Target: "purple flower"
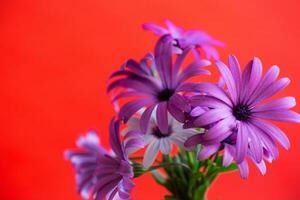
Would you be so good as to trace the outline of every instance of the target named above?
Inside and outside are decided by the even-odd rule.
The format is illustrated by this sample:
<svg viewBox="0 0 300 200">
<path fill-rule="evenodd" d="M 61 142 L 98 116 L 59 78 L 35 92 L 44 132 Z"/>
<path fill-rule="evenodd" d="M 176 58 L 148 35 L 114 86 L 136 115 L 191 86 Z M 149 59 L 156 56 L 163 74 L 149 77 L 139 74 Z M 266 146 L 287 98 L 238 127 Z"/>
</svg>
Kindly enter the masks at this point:
<svg viewBox="0 0 300 200">
<path fill-rule="evenodd" d="M 198 91 L 205 93 L 205 95 L 198 95 L 191 97 L 190 101 L 192 106 L 205 106 L 211 109 L 199 116 L 187 122 L 184 127 L 209 127 L 207 131 L 203 134 L 199 134 L 189 138 L 185 145 L 190 146 L 200 143 L 204 145 L 203 151 L 199 154 L 199 159 L 203 159 L 217 151 L 222 145 L 225 149 L 225 152 L 230 158 L 235 160 L 239 166 L 242 176 L 247 178 L 248 170 L 246 159 L 249 156 L 260 168 L 265 169 L 263 159 L 272 160 L 278 158 L 278 151 L 274 141 L 278 142 L 287 150 L 290 146 L 288 138 L 280 128 L 265 120 L 274 120 L 278 121 L 300 123 L 300 115 L 294 111 L 288 110 L 296 105 L 294 97 L 285 97 L 273 100 L 265 101 L 284 89 L 291 81 L 287 78 L 283 78 L 276 80 L 279 74 L 279 68 L 276 66 L 271 67 L 262 77 L 262 65 L 259 59 L 255 58 L 247 64 L 242 74 L 237 59 L 233 56 L 229 56 L 229 68 L 221 62 L 215 62 L 218 68 L 226 85 L 227 90 L 210 83 L 205 83 L 193 84 Z"/>
<path fill-rule="evenodd" d="M 133 170 L 127 157 L 127 153 L 128 149 L 135 148 L 136 142 L 130 142 L 132 138 L 127 138 L 127 144 L 121 144 L 119 128 L 120 124 L 119 122 L 113 119 L 110 124 L 110 144 L 113 151 L 113 155 L 107 151 L 100 145 L 98 137 L 95 132 L 89 132 L 86 137 L 80 137 L 77 141 L 77 145 L 80 149 L 75 151 L 73 150 L 67 150 L 65 153 L 66 158 L 70 160 L 76 171 L 76 176 L 77 188 L 83 199 L 87 199 L 102 200 L 106 198 L 110 200 L 113 199 L 130 199 L 130 191 L 134 186 L 132 181 L 133 175 Z"/>
<path fill-rule="evenodd" d="M 163 154 L 168 155 L 172 150 L 173 143 L 179 147 L 184 148 L 184 143 L 188 138 L 197 133 L 194 129 L 183 129 L 182 124 L 175 119 L 171 116 L 168 117 L 168 128 L 167 132 L 161 132 L 157 124 L 155 116 L 155 110 L 150 120 L 150 123 L 146 132 L 144 136 L 144 140 L 147 147 L 144 155 L 143 164 L 145 168 L 149 168 L 152 164 L 156 158 L 159 151 Z M 131 134 L 133 130 L 139 129 L 139 118 L 133 117 L 127 123 L 128 128 L 124 130 L 125 136 Z"/>
<path fill-rule="evenodd" d="M 207 58 L 210 59 L 210 58 L 219 59 L 219 56 L 217 50 L 212 46 L 218 46 L 223 47 L 224 43 L 214 39 L 206 33 L 202 31 L 198 30 L 190 30 L 186 31 L 183 29 L 179 27 L 174 25 L 170 20 L 166 20 L 165 22 L 168 28 L 164 28 L 155 24 L 150 23 L 146 23 L 142 25 L 145 30 L 149 30 L 155 33 L 156 35 L 161 36 L 166 34 L 170 34 L 172 36 L 173 40 L 173 50 L 174 52 L 179 54 L 183 52 L 186 47 L 192 46 L 196 47 L 193 51 L 196 57 L 199 58 L 200 54 L 198 50 L 196 49 L 201 48 L 205 53 Z"/>
<path fill-rule="evenodd" d="M 190 78 L 198 75 L 207 74 L 210 72 L 201 68 L 210 64 L 210 62 L 206 60 L 198 60 L 191 63 L 182 70 L 181 66 L 189 51 L 189 48 L 185 49 L 183 54 L 179 55 L 173 64 L 172 59 L 172 38 L 168 35 L 164 35 L 158 42 L 155 48 L 155 52 L 154 57 L 149 56 L 138 63 L 130 59 L 122 68 L 111 75 L 111 79 L 113 79 L 106 90 L 115 94 L 114 101 L 126 97 L 139 97 L 136 99 L 128 102 L 119 110 L 119 118 L 127 122 L 139 109 L 146 108 L 141 117 L 140 124 L 141 130 L 145 132 L 148 126 L 151 114 L 156 107 L 157 109 L 156 116 L 157 120 L 157 124 L 161 132 L 168 132 L 168 110 L 178 121 L 184 121 L 183 111 L 188 112 L 190 111 L 190 107 L 187 103 L 185 98 L 181 96 L 181 93 L 185 91 L 185 89 L 194 90 L 191 88 L 186 88 L 186 82 Z M 153 62 L 149 63 L 149 58 Z"/>
</svg>

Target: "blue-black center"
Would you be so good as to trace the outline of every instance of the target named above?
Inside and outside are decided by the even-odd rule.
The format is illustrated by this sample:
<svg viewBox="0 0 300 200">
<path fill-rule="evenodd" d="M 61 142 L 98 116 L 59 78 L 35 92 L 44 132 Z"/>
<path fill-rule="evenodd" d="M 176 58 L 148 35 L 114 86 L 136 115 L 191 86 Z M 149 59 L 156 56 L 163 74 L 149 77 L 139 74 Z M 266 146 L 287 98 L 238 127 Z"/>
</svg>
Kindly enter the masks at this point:
<svg viewBox="0 0 300 200">
<path fill-rule="evenodd" d="M 241 104 L 238 104 L 238 105 L 234 107 L 233 112 L 233 114 L 236 118 L 237 119 L 241 121 L 245 121 L 248 120 L 251 114 L 251 110 L 250 110 L 249 106 Z"/>
<path fill-rule="evenodd" d="M 162 138 L 170 136 L 172 132 L 171 128 L 169 125 L 168 132 L 169 133 L 162 133 L 158 127 L 157 126 L 152 129 L 152 134 L 157 138 Z"/>
<path fill-rule="evenodd" d="M 174 90 L 167 88 L 165 89 L 164 89 L 157 94 L 157 99 L 160 101 L 168 101 L 174 93 Z"/>
</svg>

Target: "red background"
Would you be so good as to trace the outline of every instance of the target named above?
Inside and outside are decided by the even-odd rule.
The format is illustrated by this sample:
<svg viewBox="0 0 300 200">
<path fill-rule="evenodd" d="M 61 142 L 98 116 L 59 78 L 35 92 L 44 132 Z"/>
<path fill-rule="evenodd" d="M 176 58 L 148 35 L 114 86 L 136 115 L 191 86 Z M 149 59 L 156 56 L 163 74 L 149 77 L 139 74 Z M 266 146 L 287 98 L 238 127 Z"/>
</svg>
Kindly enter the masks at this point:
<svg viewBox="0 0 300 200">
<path fill-rule="evenodd" d="M 281 76 L 289 76 L 293 82 L 282 94 L 295 96 L 300 99 L 299 88 L 300 82 L 299 78 L 300 14 L 300 5 L 298 0 L 275 1 L 271 0 L 254 0 L 250 1 L 232 0 L 228 1 L 216 0 L 171 1 L 153 0 L 120 1 L 88 0 L 13 0 L 7 1 L 1 0 L 0 5 L 0 73 L 1 131 L 0 150 L 1 154 L 0 165 L 0 200 L 59 200 L 80 199 L 75 190 L 73 171 L 69 163 L 63 160 L 63 150 L 68 147 L 74 147 L 74 142 L 78 135 L 91 128 L 96 128 L 101 134 L 102 140 L 107 146 L 107 125 L 114 112 L 105 91 L 106 80 L 109 74 L 114 70 L 126 59 L 130 57 L 138 59 L 148 51 L 153 49 L 155 37 L 149 33 L 144 32 L 139 26 L 144 22 L 162 22 L 164 18 L 169 18 L 178 24 L 187 28 L 201 28 L 217 38 L 227 43 L 227 48 L 219 50 L 224 61 L 229 53 L 236 54 L 243 65 L 254 56 L 260 56 L 266 68 L 275 63 L 281 67 Z M 241 180 L 238 173 L 226 174 L 219 177 L 209 192 L 208 199 L 257 199 L 290 200 L 300 199 L 299 185 L 300 171 L 299 153 L 300 149 L 300 141 L 299 125 L 290 125 L 280 124 L 291 140 L 293 146 L 289 152 L 280 149 L 280 159 L 269 165 L 267 174 L 261 177 L 252 165 L 250 177 L 247 181 Z M 137 185 L 133 192 L 134 199 L 140 200 L 161 199 L 166 191 L 155 184 L 149 175 L 136 180 Z M 300 111 L 299 106 L 295 110 Z"/>
</svg>

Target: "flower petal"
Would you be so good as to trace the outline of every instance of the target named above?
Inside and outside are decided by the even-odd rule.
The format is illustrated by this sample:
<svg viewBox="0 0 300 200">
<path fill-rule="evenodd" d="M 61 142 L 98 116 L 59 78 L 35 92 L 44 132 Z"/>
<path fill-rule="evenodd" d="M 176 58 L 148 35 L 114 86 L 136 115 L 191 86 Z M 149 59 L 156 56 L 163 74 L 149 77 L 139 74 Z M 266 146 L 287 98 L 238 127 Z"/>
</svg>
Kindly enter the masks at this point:
<svg viewBox="0 0 300 200">
<path fill-rule="evenodd" d="M 226 84 L 228 89 L 228 91 L 230 95 L 234 102 L 236 102 L 237 98 L 237 91 L 236 87 L 235 80 L 230 70 L 225 64 L 220 61 L 218 61 L 217 60 L 216 65 L 222 76 L 222 77 Z"/>
<path fill-rule="evenodd" d="M 252 119 L 252 124 L 277 141 L 286 149 L 288 149 L 290 148 L 290 144 L 289 140 L 282 130 L 281 130 L 277 127 L 268 122 L 254 119 Z"/>
<path fill-rule="evenodd" d="M 143 133 L 147 133 L 146 132 L 148 128 L 150 119 L 154 109 L 156 105 L 151 105 L 153 106 L 149 106 L 143 113 L 140 120 L 140 128 Z"/>
<path fill-rule="evenodd" d="M 300 114 L 297 113 L 293 111 L 289 110 L 267 110 L 269 111 L 264 111 L 253 113 L 252 116 L 258 118 L 263 118 L 263 119 L 279 121 L 285 122 L 296 123 L 300 123 Z"/>
<path fill-rule="evenodd" d="M 159 141 L 155 140 L 153 140 L 149 145 L 146 150 L 145 155 L 144 153 L 143 165 L 145 168 L 149 168 L 152 164 L 156 158 L 157 154 L 158 154 L 158 150 L 160 145 Z"/>
<path fill-rule="evenodd" d="M 244 161 L 239 164 L 238 163 L 238 167 L 241 177 L 241 178 L 246 179 L 248 178 L 249 174 L 249 168 L 246 160 L 244 160 Z"/>
<path fill-rule="evenodd" d="M 169 124 L 168 121 L 168 115 L 167 106 L 167 102 L 162 102 L 158 104 L 156 112 L 157 125 L 161 132 L 164 134 L 168 133 Z"/>
<path fill-rule="evenodd" d="M 218 151 L 221 145 L 219 143 L 217 144 L 204 146 L 198 154 L 197 157 L 198 160 L 203 160 L 208 158 L 212 155 Z"/>
<path fill-rule="evenodd" d="M 224 144 L 224 151 L 223 162 L 223 166 L 228 167 L 231 163 L 233 161 L 233 157 L 234 153 L 235 152 L 233 147 L 232 146 L 228 144 Z"/>
<path fill-rule="evenodd" d="M 294 97 L 282 97 L 284 98 L 277 99 L 272 101 L 258 106 L 253 109 L 253 112 L 258 112 L 270 110 L 276 110 L 289 109 L 295 106 L 296 105 L 296 101 Z"/>
<path fill-rule="evenodd" d="M 242 122 L 240 123 L 238 123 L 237 137 L 236 146 L 236 159 L 235 159 L 238 164 L 242 163 L 244 161 L 247 154 L 248 144 L 248 138 L 249 132 L 246 124 Z"/>
</svg>

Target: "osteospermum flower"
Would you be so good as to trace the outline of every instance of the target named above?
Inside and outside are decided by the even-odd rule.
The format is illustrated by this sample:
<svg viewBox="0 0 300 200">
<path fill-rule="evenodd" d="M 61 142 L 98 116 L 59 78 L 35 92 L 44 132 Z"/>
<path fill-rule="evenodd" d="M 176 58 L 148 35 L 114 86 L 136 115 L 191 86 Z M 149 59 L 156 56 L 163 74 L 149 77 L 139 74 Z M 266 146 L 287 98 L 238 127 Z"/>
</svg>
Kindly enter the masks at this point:
<svg viewBox="0 0 300 200">
<path fill-rule="evenodd" d="M 119 110 L 119 118 L 126 122 L 135 113 L 142 108 L 146 108 L 141 117 L 140 124 L 141 130 L 145 133 L 149 122 L 151 114 L 155 108 L 157 109 L 156 116 L 158 126 L 161 132 L 168 132 L 168 111 L 179 121 L 184 121 L 183 111 L 189 112 L 190 108 L 184 97 L 181 96 L 181 92 L 184 92 L 186 81 L 193 76 L 205 74 L 209 74 L 209 71 L 203 69 L 202 67 L 210 64 L 210 62 L 206 60 L 198 60 L 193 62 L 182 69 L 181 66 L 190 48 L 185 49 L 183 54 L 179 55 L 174 64 L 172 60 L 172 39 L 168 34 L 159 40 L 155 48 L 155 52 L 152 64 L 150 65 L 151 69 L 149 69 L 149 65 L 143 62 L 139 63 L 130 61 L 126 67 L 123 66 L 120 70 L 112 74 L 111 78 L 114 79 L 108 86 L 107 91 L 117 93 L 114 99 L 119 99 L 125 97 L 139 97 L 136 99 L 128 102 Z M 119 93 L 115 92 L 122 88 L 126 90 Z M 191 88 L 188 89 L 192 91 Z"/>
<path fill-rule="evenodd" d="M 195 84 L 194 87 L 207 95 L 191 96 L 191 105 L 205 106 L 211 109 L 186 123 L 184 127 L 209 127 L 207 131 L 203 134 L 199 134 L 190 138 L 186 143 L 187 147 L 200 143 L 210 148 L 199 154 L 200 159 L 204 158 L 218 150 L 223 145 L 227 148 L 233 149 L 230 154 L 233 159 L 239 164 L 242 171 L 243 177 L 247 177 L 247 168 L 245 162 L 247 156 L 254 160 L 256 164 L 261 165 L 264 158 L 271 160 L 278 158 L 278 151 L 274 141 L 278 142 L 287 150 L 290 146 L 288 138 L 280 128 L 265 120 L 274 120 L 278 121 L 300 123 L 300 115 L 294 111 L 288 110 L 296 105 L 294 97 L 285 97 L 273 100 L 265 101 L 284 89 L 291 81 L 287 78 L 283 78 L 276 80 L 279 74 L 279 68 L 276 66 L 271 67 L 262 77 L 262 65 L 259 59 L 255 58 L 249 62 L 242 74 L 238 61 L 234 56 L 229 56 L 229 67 L 219 61 L 216 64 L 226 85 L 227 90 L 210 83 L 203 83 Z"/>
<path fill-rule="evenodd" d="M 144 136 L 145 145 L 147 146 L 146 149 L 143 160 L 143 164 L 145 168 L 150 167 L 156 158 L 158 153 L 161 152 L 162 154 L 169 155 L 172 150 L 173 144 L 181 148 L 184 148 L 184 143 L 188 138 L 197 133 L 194 129 L 183 129 L 182 124 L 175 119 L 171 116 L 169 116 L 168 121 L 168 128 L 166 132 L 162 132 L 159 128 L 155 117 L 152 115 L 150 123 Z M 133 117 L 127 122 L 128 129 L 123 130 L 126 136 L 134 131 L 139 129 L 139 118 Z"/>
<path fill-rule="evenodd" d="M 198 50 L 196 49 L 201 48 L 205 53 L 207 58 L 210 59 L 210 58 L 219 59 L 219 56 L 217 50 L 212 46 L 218 46 L 223 47 L 224 43 L 217 40 L 213 38 L 205 32 L 204 31 L 196 30 L 187 30 L 187 31 L 173 24 L 170 20 L 166 20 L 165 23 L 167 27 L 167 28 L 162 27 L 155 24 L 149 23 L 142 24 L 145 30 L 149 30 L 155 33 L 156 35 L 161 36 L 166 34 L 170 34 L 173 38 L 173 46 L 174 46 L 173 50 L 177 53 L 182 53 L 184 49 L 190 46 L 193 46 L 197 48 L 193 49 L 194 54 L 195 54 L 198 58 L 200 54 Z"/>
<path fill-rule="evenodd" d="M 66 158 L 70 160 L 76 171 L 76 176 L 77 188 L 83 199 L 90 199 L 91 197 L 95 200 L 111 199 L 121 199 L 125 200 L 130 199 L 130 191 L 134 186 L 132 181 L 133 175 L 133 170 L 127 157 L 127 153 L 128 149 L 136 148 L 136 145 L 140 145 L 136 141 L 130 142 L 131 138 L 127 138 L 127 145 L 121 144 L 119 128 L 120 125 L 118 121 L 112 120 L 110 124 L 110 144 L 113 151 L 113 155 L 107 151 L 100 145 L 98 136 L 93 132 L 88 133 L 86 137 L 80 137 L 77 142 L 79 150 L 68 150 L 65 154 Z"/>
</svg>

